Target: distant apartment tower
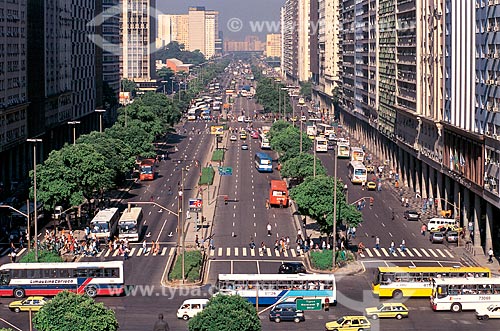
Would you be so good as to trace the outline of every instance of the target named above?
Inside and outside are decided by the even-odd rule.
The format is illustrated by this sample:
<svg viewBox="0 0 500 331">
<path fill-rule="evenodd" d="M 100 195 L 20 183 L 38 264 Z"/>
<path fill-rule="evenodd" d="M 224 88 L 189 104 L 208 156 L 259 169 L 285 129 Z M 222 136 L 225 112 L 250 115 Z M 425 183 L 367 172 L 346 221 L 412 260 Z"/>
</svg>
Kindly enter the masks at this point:
<svg viewBox="0 0 500 331">
<path fill-rule="evenodd" d="M 218 37 L 219 30 L 218 29 L 218 11 L 207 10 L 203 7 L 189 7 L 188 14 L 188 50 L 191 51 L 198 50 L 205 55 L 206 59 L 213 57 L 215 54 L 215 44 Z"/>
<path fill-rule="evenodd" d="M 96 45 L 102 49 L 102 79 L 115 93 L 118 99 L 120 88 L 120 56 L 121 52 L 120 39 L 120 18 L 118 10 L 118 6 L 121 0 L 102 0 L 102 11 L 104 20 L 102 24 L 101 31 L 103 42 L 103 46 Z M 111 108 L 107 110 L 111 112 Z M 111 116 L 110 117 L 115 118 L 115 116 Z"/>
<path fill-rule="evenodd" d="M 265 51 L 267 57 L 275 57 L 280 58 L 281 56 L 281 35 L 279 34 L 267 34 L 266 39 L 266 47 Z"/>
<path fill-rule="evenodd" d="M 121 64 L 122 70 L 121 77 L 140 83 L 145 83 L 150 82 L 155 75 L 155 62 L 153 57 L 154 49 L 154 43 L 156 31 L 155 12 L 155 4 L 156 0 L 128 0 L 122 2 L 121 31 L 122 50 L 123 48 Z"/>
<path fill-rule="evenodd" d="M 158 16 L 158 34 L 156 40 L 156 47 L 159 48 L 166 46 L 169 42 L 175 41 L 184 46 L 185 49 L 189 49 L 189 37 L 189 16 L 186 14 L 175 15 L 163 14 Z"/>
<path fill-rule="evenodd" d="M 24 142 L 28 136 L 28 109 L 27 86 L 27 7 L 26 2 L 1 1 L 0 6 L 0 27 L 3 37 L 0 46 L 0 164 L 0 180 L 2 184 L 1 190 L 12 182 L 12 178 L 20 178 L 27 173 L 27 165 L 24 161 L 27 154 L 32 151 Z"/>
<path fill-rule="evenodd" d="M 281 62 L 281 68 L 282 76 L 286 79 L 297 81 L 299 72 L 298 71 L 299 64 L 298 53 L 298 42 L 299 38 L 298 33 L 298 0 L 287 0 L 281 10 L 281 32 L 282 36 L 281 40 L 282 44 L 282 50 L 283 54 Z"/>
</svg>

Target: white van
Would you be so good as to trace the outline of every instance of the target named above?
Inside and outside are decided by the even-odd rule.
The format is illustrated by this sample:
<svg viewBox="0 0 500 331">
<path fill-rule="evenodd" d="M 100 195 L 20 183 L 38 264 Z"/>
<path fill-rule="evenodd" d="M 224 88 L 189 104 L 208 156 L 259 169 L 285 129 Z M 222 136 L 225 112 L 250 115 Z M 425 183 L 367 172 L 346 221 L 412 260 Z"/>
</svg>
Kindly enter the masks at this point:
<svg viewBox="0 0 500 331">
<path fill-rule="evenodd" d="M 209 300 L 207 299 L 187 299 L 189 300 L 185 300 L 177 312 L 177 318 L 182 319 L 186 321 L 193 317 L 198 313 L 202 311 L 206 306 Z"/>
<path fill-rule="evenodd" d="M 443 218 L 433 218 L 429 219 L 427 227 L 428 231 L 431 231 L 438 228 L 442 226 L 454 226 L 456 225 L 456 221 L 455 219 Z"/>
</svg>

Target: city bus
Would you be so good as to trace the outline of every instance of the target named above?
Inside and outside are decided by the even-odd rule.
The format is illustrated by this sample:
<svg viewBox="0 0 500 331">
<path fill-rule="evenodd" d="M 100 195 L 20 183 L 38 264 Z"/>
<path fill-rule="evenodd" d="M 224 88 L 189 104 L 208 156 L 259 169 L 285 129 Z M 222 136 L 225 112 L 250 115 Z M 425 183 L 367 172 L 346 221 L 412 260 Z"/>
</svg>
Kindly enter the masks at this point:
<svg viewBox="0 0 500 331">
<path fill-rule="evenodd" d="M 102 262 L 97 261 L 93 262 L 71 262 L 49 263 L 11 263 L 0 265 L 0 296 L 22 298 L 26 296 L 54 296 L 63 291 L 69 291 L 94 297 L 100 295 L 106 295 L 115 296 L 124 294 L 124 282 L 123 261 L 118 261 Z"/>
<path fill-rule="evenodd" d="M 463 280 L 469 275 L 476 277 L 490 277 L 491 273 L 488 268 L 480 267 L 464 267 L 460 266 L 452 267 L 378 267 L 372 285 L 372 290 L 373 294 L 382 297 L 391 297 L 399 299 L 403 297 L 430 297 L 432 293 L 432 279 L 436 278 L 445 277 L 455 278 Z"/>
<path fill-rule="evenodd" d="M 432 293 L 430 299 L 431 306 L 434 311 L 446 311 L 459 312 L 463 310 L 473 310 L 486 307 L 492 304 L 500 305 L 500 278 L 496 277 L 492 278 L 476 278 L 472 276 L 465 278 L 436 278 L 432 280 Z"/>
<path fill-rule="evenodd" d="M 271 149 L 270 143 L 268 137 L 267 139 L 266 135 L 262 133 L 262 134 L 259 135 L 260 141 L 260 145 L 261 149 Z"/>
<path fill-rule="evenodd" d="M 335 134 L 335 129 L 330 125 L 322 123 L 318 123 L 317 126 L 317 131 L 318 135 L 320 135 L 326 138 L 327 136 L 328 138 L 330 134 Z"/>
<path fill-rule="evenodd" d="M 138 242 L 141 233 L 143 213 L 142 208 L 138 207 L 134 207 L 125 210 L 122 214 L 118 222 L 118 237 L 121 241 L 126 239 L 131 242 Z"/>
<path fill-rule="evenodd" d="M 358 161 L 351 161 L 348 166 L 348 176 L 352 183 L 356 184 L 360 184 L 367 181 L 367 172 L 366 168 L 362 162 Z"/>
<path fill-rule="evenodd" d="M 297 299 L 321 299 L 321 303 L 326 306 L 337 304 L 335 276 L 332 274 L 219 274 L 217 284 L 218 294 L 223 295 L 238 295 L 246 299 L 252 304 L 256 304 L 258 299 L 258 305 L 273 305 L 277 303 L 288 301 L 294 302 Z"/>
<path fill-rule="evenodd" d="M 273 172 L 272 158 L 268 154 L 260 152 L 255 154 L 254 160 L 256 169 L 260 172 Z"/>
<path fill-rule="evenodd" d="M 350 150 L 351 156 L 351 161 L 357 161 L 364 162 L 364 156 L 365 154 L 362 148 L 358 147 L 351 147 L 351 152 Z"/>
<path fill-rule="evenodd" d="M 310 139 L 314 139 L 316 135 L 317 131 L 317 129 L 315 125 L 308 125 L 306 128 L 306 133 L 307 135 Z"/>
<path fill-rule="evenodd" d="M 91 221 L 90 226 L 91 234 L 98 240 L 104 240 L 111 239 L 116 233 L 117 225 L 120 215 L 118 209 L 114 207 L 100 210 L 97 214 Z"/>
<path fill-rule="evenodd" d="M 140 166 L 140 175 L 139 179 L 142 181 L 149 180 L 154 180 L 155 178 L 155 163 L 156 163 L 155 159 L 145 159 L 141 161 Z"/>
<path fill-rule="evenodd" d="M 328 152 L 328 141 L 326 138 L 322 137 L 316 137 L 315 140 L 315 148 L 316 152 Z"/>
<path fill-rule="evenodd" d="M 349 142 L 338 142 L 337 145 L 337 157 L 340 158 L 350 158 L 350 146 Z"/>
<path fill-rule="evenodd" d="M 271 180 L 270 185 L 270 187 L 269 202 L 271 206 L 276 205 L 274 206 L 287 207 L 288 205 L 289 199 L 289 195 L 287 185 L 285 181 L 281 180 Z"/>
</svg>

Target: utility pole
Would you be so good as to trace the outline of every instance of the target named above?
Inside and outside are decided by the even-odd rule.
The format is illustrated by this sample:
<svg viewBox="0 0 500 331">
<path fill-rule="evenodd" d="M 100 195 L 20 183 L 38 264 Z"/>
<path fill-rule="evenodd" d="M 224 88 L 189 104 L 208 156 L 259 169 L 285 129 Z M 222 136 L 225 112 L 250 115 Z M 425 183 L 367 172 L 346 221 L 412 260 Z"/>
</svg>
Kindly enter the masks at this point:
<svg viewBox="0 0 500 331">
<path fill-rule="evenodd" d="M 335 266 L 336 262 L 336 233 L 337 211 L 337 157 L 336 150 L 337 146 L 335 143 L 335 145 L 334 152 L 335 150 L 334 159 L 334 197 L 333 204 L 334 202 L 333 211 L 333 237 L 332 253 L 333 251 L 332 257 L 333 261 L 332 262 L 332 270 Z"/>
</svg>

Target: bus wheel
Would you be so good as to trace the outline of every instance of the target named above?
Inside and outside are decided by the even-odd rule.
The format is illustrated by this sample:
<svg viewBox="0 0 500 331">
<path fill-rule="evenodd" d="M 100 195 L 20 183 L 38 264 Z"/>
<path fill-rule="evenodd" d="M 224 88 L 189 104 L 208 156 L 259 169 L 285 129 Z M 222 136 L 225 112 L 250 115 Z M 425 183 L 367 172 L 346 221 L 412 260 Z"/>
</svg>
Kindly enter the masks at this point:
<svg viewBox="0 0 500 331">
<path fill-rule="evenodd" d="M 88 286 L 90 287 L 86 287 L 85 292 L 86 295 L 92 298 L 96 297 L 97 295 L 97 289 L 93 286 Z"/>
<path fill-rule="evenodd" d="M 403 294 L 401 290 L 395 290 L 392 295 L 393 298 L 398 300 L 403 298 Z"/>
<path fill-rule="evenodd" d="M 14 293 L 14 297 L 19 298 L 23 298 L 25 295 L 25 290 L 21 288 L 17 288 L 16 290 L 15 288 L 13 295 Z"/>
<path fill-rule="evenodd" d="M 461 312 L 462 308 L 461 304 L 459 303 L 453 303 L 451 306 L 451 311 L 454 312 Z"/>
</svg>

